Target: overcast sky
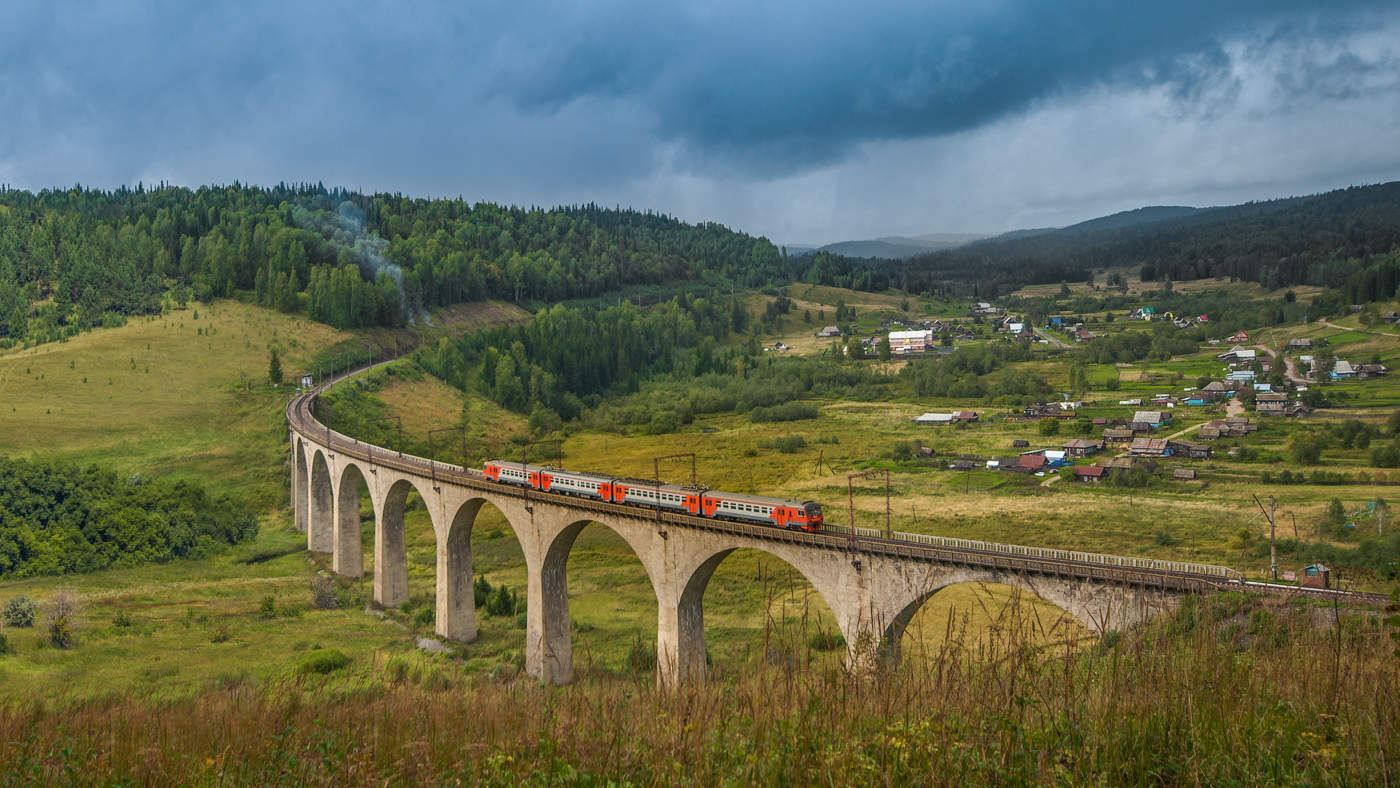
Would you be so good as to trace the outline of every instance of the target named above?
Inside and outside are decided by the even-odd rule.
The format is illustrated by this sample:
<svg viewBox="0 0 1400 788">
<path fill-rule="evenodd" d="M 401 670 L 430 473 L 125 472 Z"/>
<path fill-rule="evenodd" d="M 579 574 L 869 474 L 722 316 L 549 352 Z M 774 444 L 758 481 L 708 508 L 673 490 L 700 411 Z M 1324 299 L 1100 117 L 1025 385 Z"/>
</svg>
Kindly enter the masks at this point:
<svg viewBox="0 0 1400 788">
<path fill-rule="evenodd" d="M 362 189 L 534 205 L 591 201 L 665 211 L 690 221 L 713 220 L 781 242 L 817 243 L 885 235 L 1002 230 L 1062 224 L 1147 204 L 1225 204 L 1400 179 L 1400 6 L 1391 2 L 1255 0 L 909 2 L 568 2 L 117 2 L 85 4 L 8 2 L 0 29 L 0 182 L 28 189 L 73 185 L 311 181 Z"/>
</svg>

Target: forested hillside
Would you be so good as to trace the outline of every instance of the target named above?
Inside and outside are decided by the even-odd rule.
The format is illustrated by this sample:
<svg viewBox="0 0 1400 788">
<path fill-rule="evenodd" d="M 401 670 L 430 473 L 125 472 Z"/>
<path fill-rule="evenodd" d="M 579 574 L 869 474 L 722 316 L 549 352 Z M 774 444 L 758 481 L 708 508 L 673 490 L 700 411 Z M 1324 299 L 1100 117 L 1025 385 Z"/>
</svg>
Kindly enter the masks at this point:
<svg viewBox="0 0 1400 788">
<path fill-rule="evenodd" d="M 181 302 L 248 292 L 262 304 L 285 311 L 307 310 L 309 317 L 340 327 L 400 325 L 430 307 L 489 298 L 539 302 L 593 296 L 624 286 L 699 279 L 718 285 L 748 286 L 789 277 L 782 254 L 771 243 L 712 224 L 690 225 L 660 214 L 586 206 L 545 210 L 357 193 L 313 185 L 254 187 L 236 185 L 224 187 L 44 191 L 37 194 L 14 190 L 0 191 L 0 341 L 46 341 L 125 316 L 159 311 L 165 299 Z"/>
<path fill-rule="evenodd" d="M 1340 287 L 1380 255 L 1400 246 L 1400 181 L 1309 196 L 1201 210 L 1168 208 L 1129 212 L 1059 230 L 1024 237 L 995 239 L 913 258 L 900 264 L 871 264 L 874 269 L 889 273 L 893 284 L 915 290 L 994 298 L 1024 284 L 1085 281 L 1095 269 L 1142 265 L 1142 279 L 1184 281 L 1215 276 L 1258 282 L 1268 289 L 1300 284 Z M 1393 290 L 1375 297 L 1392 297 Z"/>
</svg>

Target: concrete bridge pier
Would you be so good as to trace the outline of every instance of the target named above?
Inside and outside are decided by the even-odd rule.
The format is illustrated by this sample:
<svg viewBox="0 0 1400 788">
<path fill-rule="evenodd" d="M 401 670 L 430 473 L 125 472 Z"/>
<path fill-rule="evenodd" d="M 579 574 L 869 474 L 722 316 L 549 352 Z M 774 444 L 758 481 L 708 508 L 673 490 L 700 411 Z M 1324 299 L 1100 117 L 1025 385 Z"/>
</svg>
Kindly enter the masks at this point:
<svg viewBox="0 0 1400 788">
<path fill-rule="evenodd" d="M 292 506 L 294 514 L 294 523 L 298 532 L 306 533 L 308 525 L 309 513 L 309 498 L 308 494 L 309 474 L 305 453 L 305 448 L 299 436 L 293 434 L 291 462 L 292 466 L 291 483 Z"/>
<path fill-rule="evenodd" d="M 359 579 L 363 574 L 363 554 L 360 518 L 360 491 L 368 486 L 360 469 L 356 464 L 345 464 L 335 497 L 335 525 L 332 564 L 333 571 L 340 576 Z M 375 496 L 371 495 L 371 510 L 378 528 L 379 507 L 375 505 Z"/>
<path fill-rule="evenodd" d="M 444 638 L 465 643 L 476 641 L 478 631 L 473 586 L 473 574 L 470 538 L 476 517 L 485 499 L 479 498 L 462 501 L 443 493 L 435 493 L 437 500 L 428 506 L 432 512 L 436 537 L 435 608 L 436 633 Z"/>
<path fill-rule="evenodd" d="M 309 511 L 307 533 L 307 548 L 310 552 L 323 554 L 333 552 L 334 542 L 334 499 L 330 471 L 326 457 L 322 451 L 313 449 L 309 482 Z"/>
<path fill-rule="evenodd" d="M 414 487 L 406 478 L 393 481 L 383 499 L 382 510 L 375 518 L 373 597 L 375 604 L 385 608 L 395 607 L 409 600 L 406 541 L 404 519 L 407 497 Z"/>
</svg>

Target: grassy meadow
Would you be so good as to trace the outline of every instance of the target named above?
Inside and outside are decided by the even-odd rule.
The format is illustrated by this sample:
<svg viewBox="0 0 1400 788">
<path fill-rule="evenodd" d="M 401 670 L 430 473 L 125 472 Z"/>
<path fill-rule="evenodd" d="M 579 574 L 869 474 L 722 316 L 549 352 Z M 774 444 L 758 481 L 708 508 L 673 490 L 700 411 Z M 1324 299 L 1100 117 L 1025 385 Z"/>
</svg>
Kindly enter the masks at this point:
<svg viewBox="0 0 1400 788">
<path fill-rule="evenodd" d="M 366 577 L 333 580 L 336 609 L 313 608 L 311 586 L 329 574 L 329 557 L 309 556 L 288 512 L 284 406 L 290 390 L 266 386 L 268 347 L 278 346 L 288 378 L 337 345 L 431 341 L 433 336 L 354 335 L 228 300 L 54 343 L 0 354 L 0 453 L 105 464 L 126 472 L 194 479 L 245 498 L 262 516 L 257 539 L 202 559 L 63 577 L 0 582 L 0 600 L 71 593 L 79 602 L 76 649 L 52 648 L 42 629 L 0 628 L 13 653 L 0 655 L 0 770 L 24 780 L 59 781 L 74 764 L 90 763 L 92 781 L 177 783 L 465 780 L 504 784 L 525 781 L 927 781 L 1162 782 L 1364 782 L 1395 771 L 1396 663 L 1376 619 L 1255 600 L 1224 599 L 1142 630 L 1097 640 L 1050 605 L 1002 587 L 956 586 L 935 594 L 911 623 L 898 676 L 849 676 L 817 634 L 836 630 L 829 608 L 797 572 L 759 551 L 737 551 L 720 566 L 706 593 L 706 634 L 714 682 L 674 697 L 655 692 L 647 663 L 656 631 L 656 600 L 641 565 L 613 532 L 595 524 L 582 533 L 567 563 L 577 687 L 544 690 L 523 679 L 523 616 L 479 614 L 480 639 L 436 655 L 416 646 L 432 633 L 435 543 L 426 513 L 412 498 L 406 517 L 411 601 L 397 610 L 371 611 L 373 514 L 362 509 Z M 1368 469 L 1364 450 L 1327 449 L 1317 469 L 1370 472 L 1375 483 L 1270 487 L 1259 475 L 1290 467 L 1284 450 L 1292 433 L 1356 415 L 1377 424 L 1400 402 L 1399 387 L 1383 379 L 1329 386 L 1339 405 L 1301 421 L 1254 417 L 1262 429 L 1248 438 L 1216 440 L 1214 459 L 1162 463 L 1198 470 L 1198 479 L 1133 490 L 985 471 L 948 471 L 952 458 L 1009 456 L 1017 439 L 1053 449 L 1075 434 L 1044 436 L 1012 406 L 898 395 L 887 401 L 815 400 L 817 419 L 755 424 L 743 414 L 702 415 L 672 434 L 652 435 L 571 427 L 559 436 L 566 466 L 650 478 L 653 457 L 694 451 L 700 482 L 715 488 L 818 499 L 832 521 L 846 522 L 847 473 L 877 467 L 891 470 L 891 526 L 900 531 L 1222 564 L 1258 577 L 1267 562 L 1238 533 L 1267 536 L 1251 495 L 1278 495 L 1284 535 L 1311 541 L 1333 496 L 1353 507 L 1391 493 L 1400 471 Z M 430 430 L 464 426 L 469 460 L 518 455 L 511 437 L 529 432 L 526 418 L 400 364 L 405 374 L 379 374 L 362 404 L 412 444 L 426 445 Z M 1181 389 L 1220 369 L 1213 347 L 1164 362 L 1091 365 L 1086 416 L 1120 417 L 1135 409 L 1116 402 Z M 902 310 L 903 297 L 798 285 L 788 292 L 798 306 L 761 339 L 816 355 L 831 345 L 810 337 L 843 299 L 866 330 Z M 485 508 L 471 537 L 475 575 L 525 597 L 524 557 L 499 512 Z M 1265 339 L 1272 346 L 1294 335 L 1330 336 L 1336 348 L 1400 368 L 1400 342 L 1347 325 L 1278 328 Z M 437 317 L 436 332 L 525 319 L 518 309 L 497 305 Z M 885 489 L 869 478 L 853 490 L 858 525 L 884 526 Z M 1047 346 L 1025 365 L 1057 387 L 1068 384 L 1063 358 Z M 913 425 L 920 412 L 976 409 L 981 421 L 955 428 Z M 1163 435 L 1190 432 L 1224 410 L 1180 407 Z M 909 317 L 956 316 L 961 306 L 910 299 Z M 934 457 L 895 460 L 895 447 L 918 439 Z M 441 457 L 459 461 L 458 436 L 437 437 Z M 663 465 L 663 479 L 687 481 L 688 464 Z M 318 672 L 329 651 L 344 655 L 344 666 Z M 1248 461 L 1225 455 L 1237 443 L 1255 450 Z M 804 445 L 784 452 L 778 439 L 797 435 Z M 1379 578 L 1359 576 L 1361 586 L 1387 589 Z"/>
</svg>

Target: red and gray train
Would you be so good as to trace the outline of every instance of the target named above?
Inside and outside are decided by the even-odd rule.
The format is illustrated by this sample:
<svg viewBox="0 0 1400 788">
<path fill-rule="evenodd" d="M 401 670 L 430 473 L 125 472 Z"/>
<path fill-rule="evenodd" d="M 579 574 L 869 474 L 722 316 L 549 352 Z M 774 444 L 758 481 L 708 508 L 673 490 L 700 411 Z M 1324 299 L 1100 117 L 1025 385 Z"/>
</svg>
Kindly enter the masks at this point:
<svg viewBox="0 0 1400 788">
<path fill-rule="evenodd" d="M 681 512 L 700 517 L 731 520 L 813 532 L 821 530 L 823 520 L 821 504 L 811 501 L 800 501 L 693 488 L 589 472 L 574 471 L 502 460 L 490 460 L 485 463 L 484 475 L 495 482 L 526 487 L 539 491 L 572 495 L 607 502 Z"/>
</svg>

